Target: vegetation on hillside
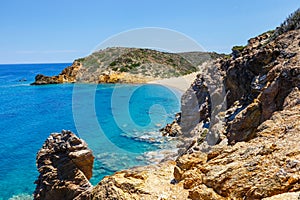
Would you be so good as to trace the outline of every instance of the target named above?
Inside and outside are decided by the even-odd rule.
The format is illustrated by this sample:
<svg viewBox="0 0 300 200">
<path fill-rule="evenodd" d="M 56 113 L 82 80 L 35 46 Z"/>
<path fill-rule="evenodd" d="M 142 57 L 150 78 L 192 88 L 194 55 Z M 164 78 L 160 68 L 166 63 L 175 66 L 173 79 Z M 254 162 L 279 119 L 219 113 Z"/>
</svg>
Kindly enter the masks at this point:
<svg viewBox="0 0 300 200">
<path fill-rule="evenodd" d="M 282 34 L 291 30 L 295 30 L 300 29 L 300 8 L 298 8 L 294 13 L 290 14 L 284 22 L 275 30 L 274 37 L 278 37 L 277 36 Z"/>
<path fill-rule="evenodd" d="M 126 72 L 133 75 L 140 75 L 148 77 L 161 78 L 165 78 L 176 77 L 188 74 L 197 71 L 199 65 L 208 60 L 217 58 L 223 56 L 216 53 L 198 52 L 176 53 L 161 52 L 156 50 L 149 49 L 116 47 L 113 47 L 95 52 L 87 57 L 78 59 L 76 60 L 81 62 L 85 71 L 86 72 L 82 75 L 87 77 L 83 79 L 89 79 L 90 75 L 96 77 L 104 73 L 107 74 L 116 72 L 117 73 Z"/>
</svg>

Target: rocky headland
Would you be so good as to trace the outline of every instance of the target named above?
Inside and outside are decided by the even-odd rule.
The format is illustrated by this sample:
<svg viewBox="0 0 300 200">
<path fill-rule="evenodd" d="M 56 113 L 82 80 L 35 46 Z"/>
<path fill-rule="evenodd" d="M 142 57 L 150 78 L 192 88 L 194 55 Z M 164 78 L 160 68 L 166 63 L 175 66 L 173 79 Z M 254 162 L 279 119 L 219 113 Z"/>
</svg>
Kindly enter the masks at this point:
<svg viewBox="0 0 300 200">
<path fill-rule="evenodd" d="M 39 73 L 35 78 L 35 82 L 31 85 L 57 84 L 64 83 L 144 83 L 155 80 L 181 76 L 195 72 L 198 70 L 197 66 L 205 61 L 218 58 L 225 55 L 215 53 L 197 52 L 175 53 L 170 53 L 147 49 L 135 48 L 113 47 L 102 50 L 100 50 L 86 57 L 75 60 L 72 65 L 64 69 L 59 75 L 53 76 L 46 76 Z"/>
<path fill-rule="evenodd" d="M 111 176 L 106 177 L 93 188 L 88 181 L 89 173 L 77 164 L 71 163 L 74 168 L 73 172 L 80 175 L 75 178 L 73 173 L 64 180 L 65 174 L 61 167 L 68 166 L 69 162 L 61 161 L 60 156 L 68 161 L 72 159 L 69 154 L 69 139 L 50 139 L 54 137 L 65 138 L 64 133 L 50 136 L 39 153 L 37 159 L 38 168 L 40 173 L 35 194 L 36 199 L 46 199 L 45 195 L 58 193 L 68 199 L 188 199 L 200 200 L 259 199 L 274 200 L 281 199 L 296 200 L 300 199 L 300 57 L 300 11 L 299 9 L 274 31 L 269 31 L 249 40 L 246 46 L 234 47 L 230 57 L 219 59 L 202 69 L 201 73 L 187 91 L 182 95 L 181 104 L 181 113 L 172 124 L 162 130 L 168 135 L 177 137 L 182 141 L 176 160 L 164 161 L 157 165 L 138 167 L 118 172 Z M 77 153 L 84 156 L 79 160 L 91 160 L 93 155 Z M 93 162 L 88 162 L 83 165 L 91 170 Z M 74 155 L 82 149 L 71 148 Z M 77 140 L 82 141 L 74 136 Z"/>
</svg>

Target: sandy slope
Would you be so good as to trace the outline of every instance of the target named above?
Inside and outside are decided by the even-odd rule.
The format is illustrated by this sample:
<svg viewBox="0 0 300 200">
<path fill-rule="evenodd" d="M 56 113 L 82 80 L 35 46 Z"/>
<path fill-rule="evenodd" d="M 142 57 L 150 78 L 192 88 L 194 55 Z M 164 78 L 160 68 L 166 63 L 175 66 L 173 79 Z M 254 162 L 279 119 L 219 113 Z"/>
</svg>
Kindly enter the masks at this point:
<svg viewBox="0 0 300 200">
<path fill-rule="evenodd" d="M 158 80 L 147 82 L 150 84 L 159 84 L 167 87 L 174 88 L 178 90 L 183 93 L 184 92 L 188 89 L 194 80 L 195 80 L 196 76 L 199 72 L 195 72 L 184 76 L 171 78 L 167 79 Z"/>
</svg>

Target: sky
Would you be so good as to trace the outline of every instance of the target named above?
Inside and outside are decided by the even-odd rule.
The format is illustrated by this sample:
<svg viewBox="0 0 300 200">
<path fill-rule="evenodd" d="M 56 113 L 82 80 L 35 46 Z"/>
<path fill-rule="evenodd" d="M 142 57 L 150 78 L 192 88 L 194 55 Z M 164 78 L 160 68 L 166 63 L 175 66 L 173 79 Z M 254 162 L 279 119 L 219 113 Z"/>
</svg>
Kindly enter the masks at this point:
<svg viewBox="0 0 300 200">
<path fill-rule="evenodd" d="M 71 62 L 77 58 L 87 56 L 97 46 L 108 38 L 121 32 L 143 27 L 158 27 L 178 31 L 193 39 L 207 51 L 213 51 L 221 53 L 230 53 L 233 45 L 245 45 L 248 39 L 269 30 L 274 29 L 291 13 L 300 7 L 300 0 L 253 0 L 249 1 L 235 0 L 228 0 L 224 1 L 218 0 L 185 0 L 153 0 L 149 1 L 143 0 L 84 0 L 0 0 L 0 64 L 15 63 L 52 63 Z"/>
</svg>

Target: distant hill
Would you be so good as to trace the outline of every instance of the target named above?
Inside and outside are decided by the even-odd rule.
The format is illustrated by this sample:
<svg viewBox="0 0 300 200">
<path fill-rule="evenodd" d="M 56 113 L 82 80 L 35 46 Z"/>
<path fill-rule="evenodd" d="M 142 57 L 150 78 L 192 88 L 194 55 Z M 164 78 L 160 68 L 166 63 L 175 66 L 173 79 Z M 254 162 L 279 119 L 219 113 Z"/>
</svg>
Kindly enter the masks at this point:
<svg viewBox="0 0 300 200">
<path fill-rule="evenodd" d="M 36 81 L 32 84 L 53 84 L 69 82 L 102 83 L 141 83 L 157 79 L 161 79 L 181 76 L 195 72 L 198 70 L 198 66 L 202 64 L 203 62 L 221 57 L 222 55 L 216 53 L 200 52 L 174 53 L 163 52 L 155 50 L 138 48 L 113 47 L 98 51 L 86 57 L 77 59 L 73 62 L 72 66 L 65 68 L 59 75 L 50 77 L 43 75 L 36 75 Z"/>
</svg>

